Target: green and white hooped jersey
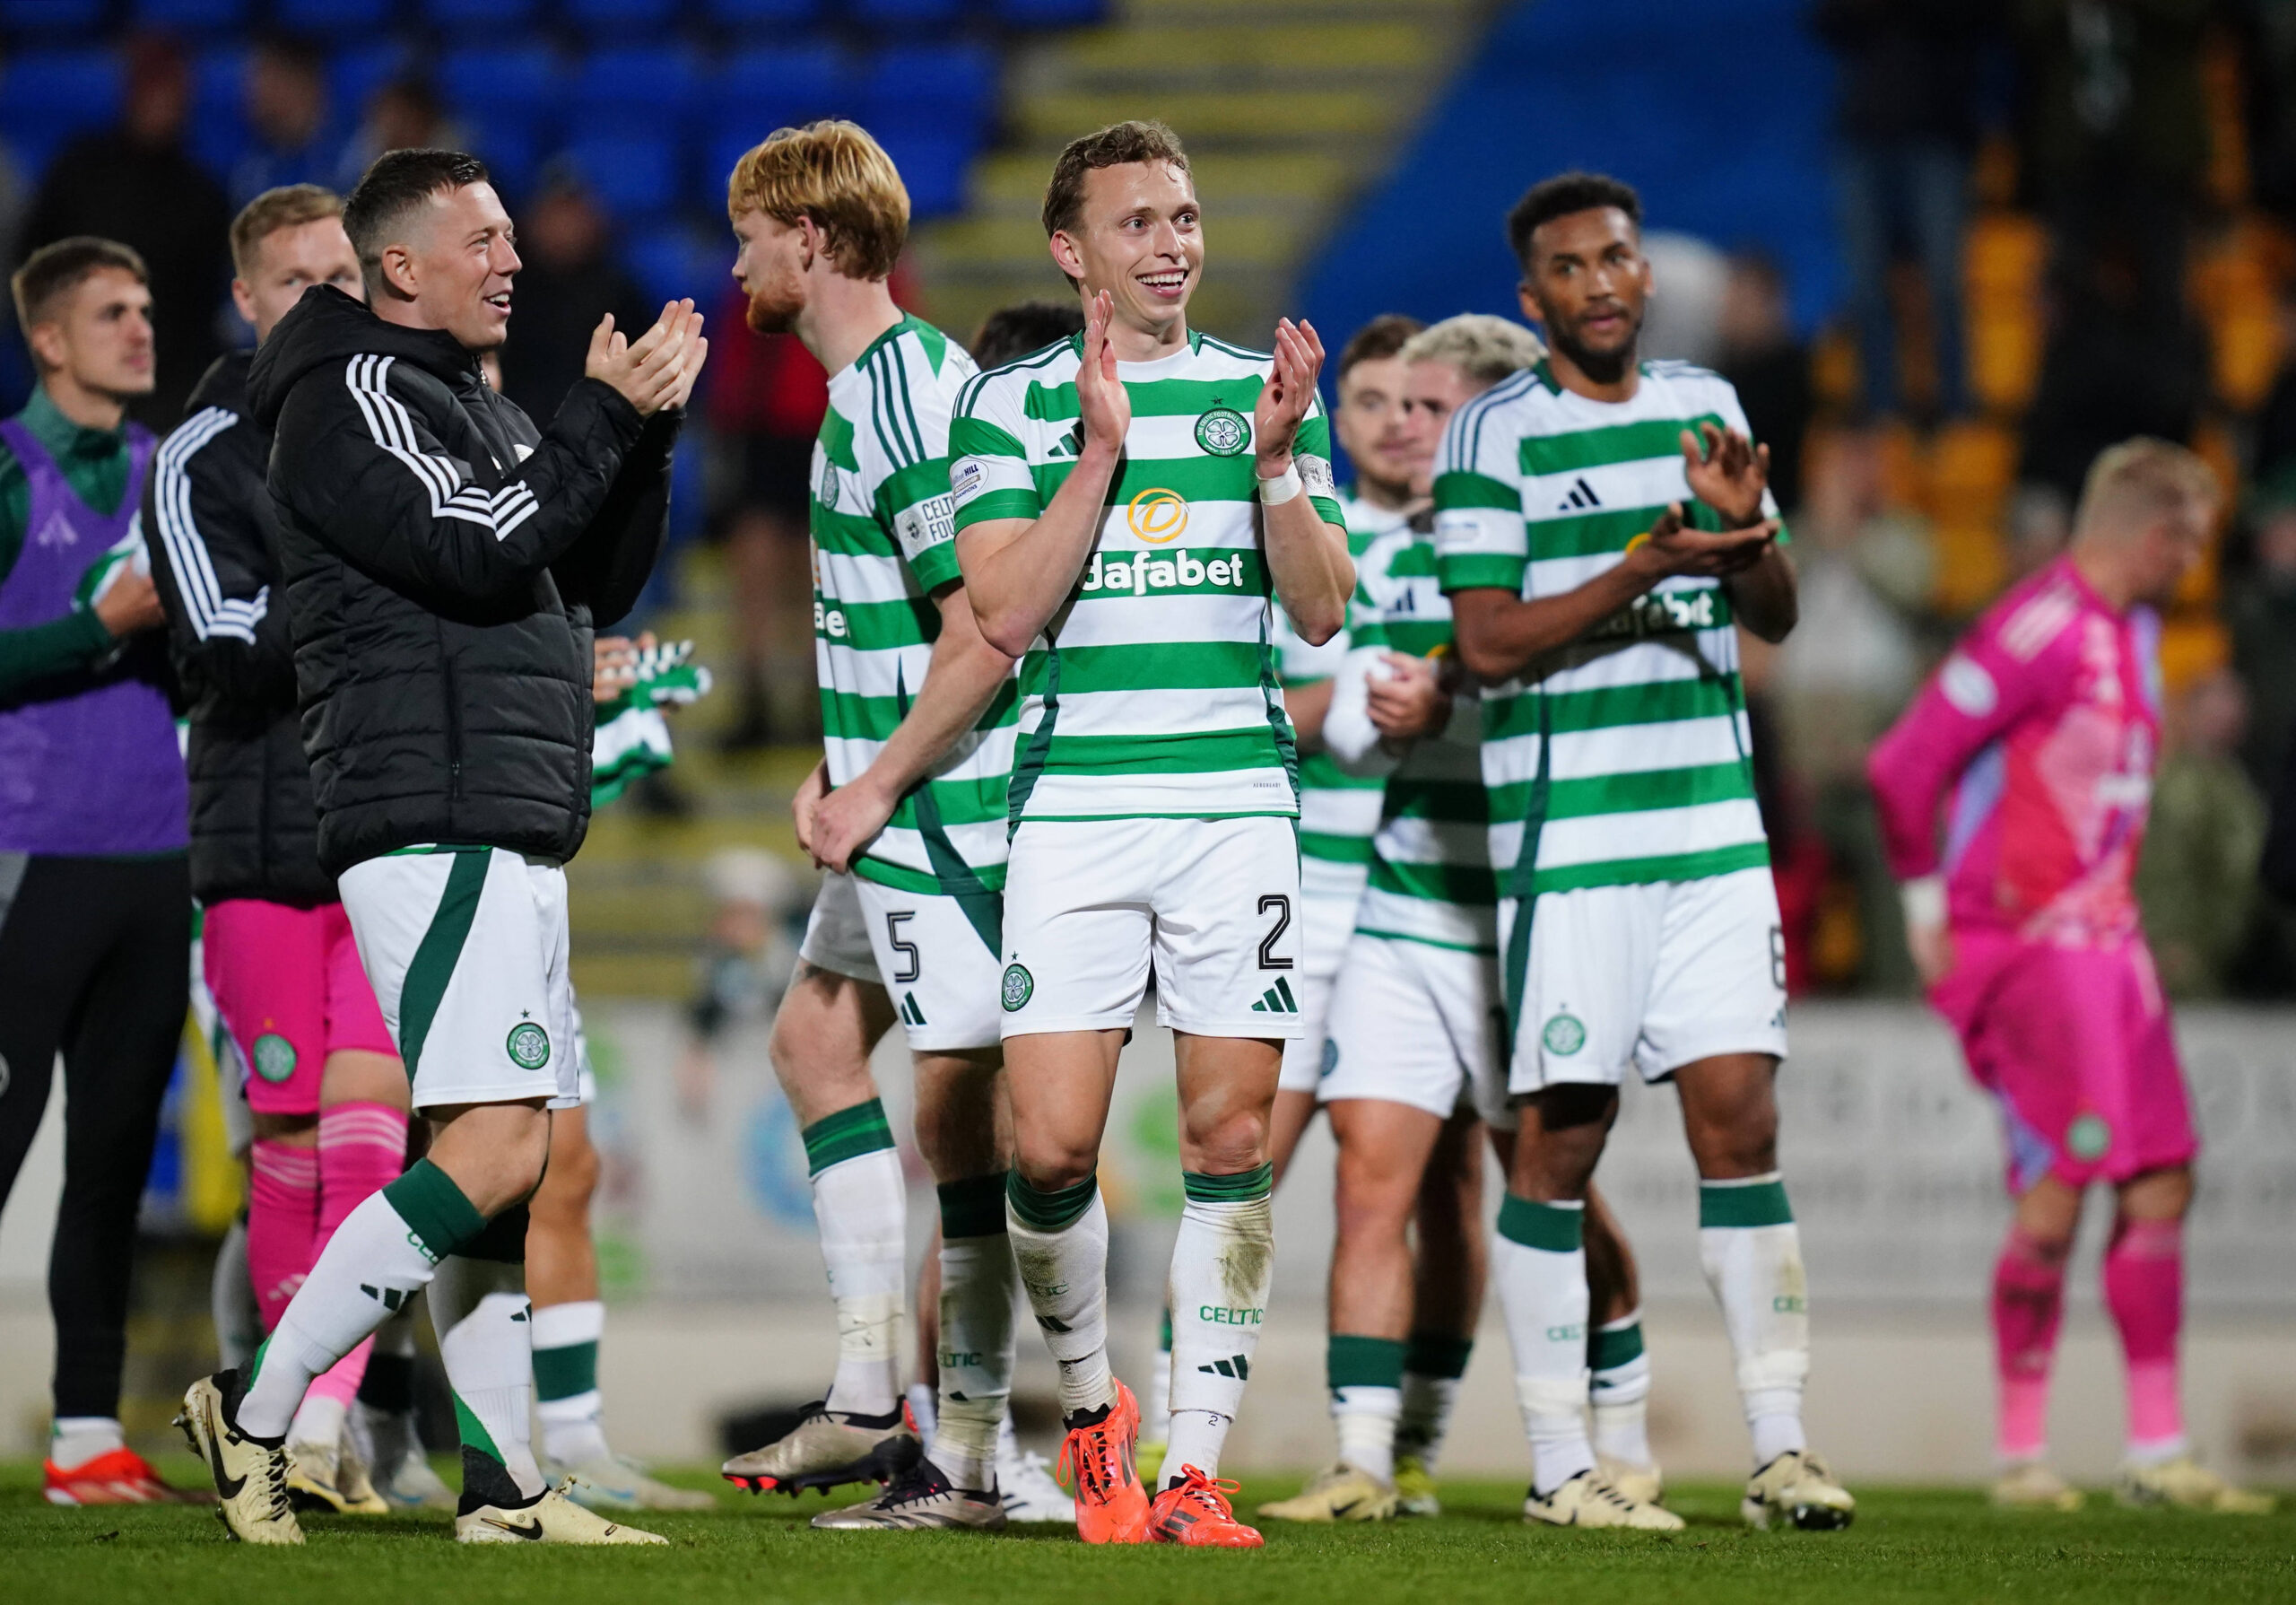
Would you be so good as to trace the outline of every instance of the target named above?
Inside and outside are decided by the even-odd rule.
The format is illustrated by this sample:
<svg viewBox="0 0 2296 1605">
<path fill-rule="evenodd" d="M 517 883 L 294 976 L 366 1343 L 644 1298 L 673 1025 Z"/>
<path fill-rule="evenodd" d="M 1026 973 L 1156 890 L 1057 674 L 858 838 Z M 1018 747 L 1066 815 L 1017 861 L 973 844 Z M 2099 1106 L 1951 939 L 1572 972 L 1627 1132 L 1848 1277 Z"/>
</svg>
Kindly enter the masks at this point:
<svg viewBox="0 0 2296 1605">
<path fill-rule="evenodd" d="M 1524 677 L 1484 691 L 1483 769 L 1491 797 L 1492 859 L 1509 894 L 1702 878 L 1769 863 L 1767 843 L 1755 798 L 1734 619 L 1728 595 L 1713 578 L 1674 576 Z M 1529 598 L 1563 594 L 1614 565 L 1671 502 L 1692 502 L 1677 439 L 1702 420 L 1750 432 L 1733 388 L 1718 375 L 1683 362 L 1644 362 L 1636 396 L 1625 403 L 1600 403 L 1563 389 L 1543 362 L 1461 407 L 1449 424 L 1437 463 L 1435 531 L 1441 589 L 1499 587 Z M 1711 509 L 1691 504 L 1694 523 L 1719 528 Z"/>
<path fill-rule="evenodd" d="M 829 777 L 833 785 L 848 784 L 865 770 L 903 718 L 925 679 L 941 617 L 930 593 L 959 578 L 948 488 L 948 429 L 957 391 L 977 371 L 968 355 L 935 328 L 909 316 L 829 380 L 829 404 L 812 457 L 811 499 L 816 653 Z M 1005 856 L 1004 799 L 1013 758 L 1016 695 L 1009 685 L 942 760 L 928 781 L 902 798 L 883 833 L 851 866 L 861 877 L 918 894 L 959 893 L 1001 887 Z"/>
<path fill-rule="evenodd" d="M 1455 698 L 1450 720 L 1441 735 L 1416 741 L 1386 783 L 1366 890 L 1358 911 L 1356 930 L 1365 934 L 1495 955 L 1497 891 L 1492 868 L 1489 808 L 1481 762 L 1481 714 L 1472 698 Z M 1454 643 L 1450 606 L 1437 580 L 1437 551 L 1431 535 L 1405 525 L 1376 538 L 1358 561 L 1359 585 L 1353 616 L 1356 644 L 1423 658 L 1448 654 Z"/>
<path fill-rule="evenodd" d="M 1152 362 L 1118 364 L 1134 410 L 1120 471 L 1077 586 L 1022 661 L 1020 738 L 1009 804 L 1011 820 L 1296 816 L 1296 747 L 1278 685 L 1251 434 L 1253 409 L 1273 359 L 1193 333 L 1187 348 Z M 1074 465 L 1082 430 L 1074 379 L 1083 354 L 1081 335 L 984 375 L 964 387 L 951 431 L 952 491 L 958 528 L 989 520 L 1039 518 Z M 1331 484 L 1327 421 L 1317 404 L 1295 434 L 1295 462 L 1319 513 L 1334 526 L 1344 522 Z"/>
<path fill-rule="evenodd" d="M 1384 780 L 1348 775 L 1326 753 L 1318 751 L 1300 757 L 1300 848 L 1302 897 L 1355 903 L 1363 890 L 1370 859 L 1372 836 L 1378 827 Z M 1286 689 L 1320 683 L 1335 675 L 1353 641 L 1346 629 L 1318 648 L 1303 641 L 1279 606 L 1273 615 L 1279 676 Z M 1360 561 L 1373 538 L 1405 523 L 1405 515 L 1344 495 L 1339 500 L 1346 523 L 1351 555 Z"/>
</svg>

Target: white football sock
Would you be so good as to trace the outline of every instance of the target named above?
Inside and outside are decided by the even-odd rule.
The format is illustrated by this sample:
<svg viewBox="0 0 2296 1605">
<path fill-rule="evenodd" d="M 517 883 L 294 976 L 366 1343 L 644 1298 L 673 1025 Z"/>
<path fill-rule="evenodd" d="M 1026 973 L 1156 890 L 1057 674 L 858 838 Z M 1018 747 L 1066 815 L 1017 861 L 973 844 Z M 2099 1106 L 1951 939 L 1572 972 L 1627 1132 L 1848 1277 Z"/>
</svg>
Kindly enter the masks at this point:
<svg viewBox="0 0 2296 1605">
<path fill-rule="evenodd" d="M 116 1417 L 77 1417 L 54 1418 L 47 1459 L 60 1470 L 73 1470 L 106 1453 L 126 1448 L 122 1424 Z"/>
<path fill-rule="evenodd" d="M 1644 1468 L 1654 1463 L 1647 1436 L 1647 1407 L 1650 1386 L 1650 1367 L 1637 1313 L 1597 1328 L 1590 1350 L 1591 1371 L 1589 1391 L 1594 1447 L 1600 1457 Z"/>
<path fill-rule="evenodd" d="M 1751 1179 L 1700 1182 L 1700 1257 L 1707 1281 L 1720 1306 L 1731 1343 L 1757 1469 L 1781 1454 L 1806 1447 L 1800 1410 L 1810 1356 L 1806 1280 L 1796 1225 L 1778 1172 Z"/>
<path fill-rule="evenodd" d="M 1215 1478 L 1226 1434 L 1239 1407 L 1264 1322 L 1273 1269 L 1272 1166 L 1264 1164 L 1248 1172 L 1222 1176 L 1183 1173 L 1187 1198 L 1173 1252 L 1168 1287 L 1173 1316 L 1172 1374 L 1168 1450 L 1159 1479 L 1168 1487 L 1179 1480 L 1188 1466 Z"/>
<path fill-rule="evenodd" d="M 831 1164 L 812 1175 L 812 1196 L 838 1324 L 839 1358 L 827 1404 L 835 1411 L 881 1417 L 900 1409 L 899 1341 L 904 1311 L 906 1189 L 897 1154 L 888 1144 Z"/>
<path fill-rule="evenodd" d="M 364 1199 L 338 1226 L 253 1363 L 255 1369 L 236 1414 L 239 1429 L 259 1439 L 283 1438 L 311 1381 L 332 1366 L 414 1294 L 431 1283 L 439 1262 L 485 1225 L 452 1182 L 425 1160 L 386 1189 Z"/>
<path fill-rule="evenodd" d="M 211 1281 L 211 1313 L 216 1333 L 221 1369 L 244 1369 L 263 1339 L 251 1279 L 248 1252 L 248 1226 L 243 1215 L 233 1218 L 218 1250 Z"/>
<path fill-rule="evenodd" d="M 604 1308 L 601 1301 L 583 1300 L 537 1307 L 530 1313 L 536 1400 L 534 1414 L 541 1425 L 544 1457 L 561 1465 L 575 1466 L 611 1457 L 602 1424 L 603 1397 L 596 1380 L 598 1349 L 603 1337 Z"/>
<path fill-rule="evenodd" d="M 1044 1193 L 1030 1185 L 1015 1170 L 1007 1190 L 1008 1237 L 1020 1279 L 1048 1348 L 1059 1366 L 1058 1399 L 1065 1417 L 1112 1406 L 1117 1395 L 1109 1359 L 1106 1281 L 1109 1219 L 1093 1176 L 1068 1188 Z"/>
<path fill-rule="evenodd" d="M 1596 1463 L 1584 1419 L 1587 1382 L 1586 1329 L 1590 1307 L 1583 1243 L 1583 1202 L 1538 1202 L 1509 1193 L 1503 1201 L 1491 1263 L 1514 1355 L 1518 1403 L 1534 1459 L 1534 1487 L 1543 1496 Z"/>
<path fill-rule="evenodd" d="M 307 1393 L 291 1419 L 287 1436 L 291 1444 L 303 1444 L 324 1448 L 341 1444 L 348 1413 L 348 1401 L 317 1391 Z"/>
<path fill-rule="evenodd" d="M 1138 1396 L 1142 1422 L 1140 1436 L 1142 1443 L 1162 1444 L 1169 1439 L 1172 1369 L 1173 1326 L 1171 1310 L 1167 1305 L 1160 1313 L 1159 1334 L 1146 1390 Z"/>
<path fill-rule="evenodd" d="M 1400 1388 L 1352 1385 L 1334 1390 L 1331 1408 L 1339 1459 L 1385 1482 L 1393 1479 L 1397 1428 L 1403 1411 L 1403 1393 Z"/>
<path fill-rule="evenodd" d="M 532 1343 L 523 1266 L 458 1256 L 443 1263 L 429 1295 L 443 1365 L 455 1399 L 464 1447 L 489 1455 L 505 1469 L 523 1497 L 537 1496 L 546 1487 L 531 1449 Z"/>
<path fill-rule="evenodd" d="M 955 1487 L 982 1492 L 997 1487 L 995 1468 L 998 1428 L 1005 1417 L 1014 1360 L 1014 1308 L 1018 1280 L 1005 1217 L 1006 1175 L 1000 1173 L 944 1184 L 939 1190 L 943 1227 L 939 1312 L 939 1385 L 929 1457 Z"/>
<path fill-rule="evenodd" d="M 1401 1382 L 1402 1413 L 1396 1436 L 1396 1454 L 1414 1456 L 1430 1475 L 1438 1470 L 1452 1413 L 1473 1344 L 1472 1338 L 1422 1330 L 1410 1335 Z"/>
</svg>

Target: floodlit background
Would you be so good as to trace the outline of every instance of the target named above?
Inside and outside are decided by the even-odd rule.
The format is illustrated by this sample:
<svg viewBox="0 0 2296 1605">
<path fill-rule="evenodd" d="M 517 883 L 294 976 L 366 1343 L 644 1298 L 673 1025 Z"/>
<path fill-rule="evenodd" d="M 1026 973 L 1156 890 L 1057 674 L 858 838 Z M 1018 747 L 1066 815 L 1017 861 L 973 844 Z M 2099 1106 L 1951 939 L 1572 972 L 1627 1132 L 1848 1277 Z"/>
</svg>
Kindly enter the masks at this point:
<svg viewBox="0 0 2296 1605">
<path fill-rule="evenodd" d="M 1773 456 L 1804 577 L 1805 624 L 1783 650 L 1750 650 L 1747 673 L 1796 997 L 1783 1148 L 1810 1260 L 1817 1335 L 1812 1431 L 1853 1479 L 1977 1479 L 1987 1472 L 1991 1381 L 1981 1299 L 2002 1220 L 1996 1121 L 1913 988 L 1858 763 L 1962 622 L 2058 549 L 2084 467 L 2101 445 L 2141 431 L 2191 442 L 2237 490 L 2216 546 L 2166 620 L 2168 742 L 2141 885 L 2148 927 L 2174 993 L 2206 1147 L 2193 1234 L 2188 1395 L 2198 1447 L 2236 1478 L 2296 1479 L 2296 925 L 2255 888 L 2266 805 L 2296 727 L 2296 371 L 2283 376 L 2296 269 L 2296 20 L 2270 0 L 0 0 L 0 258 L 76 231 L 131 241 L 154 266 L 161 382 L 144 421 L 165 428 L 208 361 L 249 334 L 229 312 L 224 227 L 254 192 L 303 179 L 345 188 L 381 148 L 461 144 L 488 160 L 519 222 L 524 256 L 505 388 L 543 416 L 579 369 L 576 330 L 689 293 L 713 312 L 708 398 L 682 449 L 674 548 L 640 623 L 698 642 L 719 690 L 678 720 L 679 765 L 602 815 L 573 869 L 576 965 L 600 1074 L 608 1424 L 618 1444 L 664 1458 L 713 1459 L 726 1416 L 817 1391 L 834 1352 L 796 1134 L 761 1049 L 814 877 L 795 850 L 785 805 L 818 752 L 804 535 L 770 479 L 819 423 L 823 376 L 795 342 L 742 332 L 722 196 L 732 160 L 776 126 L 832 114 L 863 121 L 900 161 L 918 219 L 896 292 L 961 339 L 999 304 L 1062 292 L 1035 220 L 1052 153 L 1071 135 L 1127 115 L 1170 121 L 1194 154 L 1210 254 L 1194 316 L 1211 333 L 1263 347 L 1280 312 L 1311 316 L 1333 350 L 1373 314 L 1516 310 L 1500 214 L 1531 181 L 1572 165 L 1607 170 L 1641 188 L 1659 289 L 1645 353 L 1706 362 L 1732 379 Z M 1730 1472 L 1743 1457 L 1726 1346 L 1695 1267 L 1693 1181 L 1669 1093 L 1636 1092 L 1603 1173 L 1643 1256 L 1656 1376 L 1653 1440 L 1670 1470 Z M 222 1147 L 212 1069 L 188 1046 L 151 1187 L 131 1344 L 130 1429 L 156 1435 L 185 1379 L 209 1363 L 205 1268 L 239 1185 Z M 1301 1466 L 1323 1454 L 1320 1290 L 1330 1233 L 1328 1138 L 1316 1133 L 1280 1200 L 1277 1304 L 1232 1459 Z M 1178 1197 L 1168 1038 L 1144 1026 L 1128 1060 L 1107 1166 L 1130 1370 L 1140 1369 Z M 56 1109 L 0 1230 L 0 1452 L 30 1452 L 46 1419 L 45 1249 L 60 1161 Z M 2117 1356 L 2093 1294 L 2093 1242 L 2082 1258 L 2056 1398 L 2057 1459 L 2075 1479 L 2101 1477 L 2118 1444 Z M 1450 1463 L 1510 1474 L 1523 1462 L 1500 1331 L 1479 1347 Z M 0 339 L 0 413 L 19 406 L 30 379 L 13 329 Z M 908 1101 L 898 1039 L 879 1062 L 898 1130 Z M 910 1153 L 918 1252 L 932 1193 Z M 1048 1409 L 1049 1370 L 1031 1352 L 1022 1383 Z"/>
</svg>

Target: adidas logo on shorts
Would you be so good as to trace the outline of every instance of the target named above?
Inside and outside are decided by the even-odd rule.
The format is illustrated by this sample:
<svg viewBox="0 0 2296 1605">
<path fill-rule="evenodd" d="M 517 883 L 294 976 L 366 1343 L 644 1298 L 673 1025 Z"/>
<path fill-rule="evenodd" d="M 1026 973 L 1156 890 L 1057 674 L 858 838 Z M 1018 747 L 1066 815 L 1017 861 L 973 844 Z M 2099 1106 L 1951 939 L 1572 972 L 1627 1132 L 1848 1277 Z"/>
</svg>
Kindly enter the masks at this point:
<svg viewBox="0 0 2296 1605">
<path fill-rule="evenodd" d="M 1279 978 L 1275 983 L 1264 993 L 1262 999 L 1252 1005 L 1252 1011 L 1276 1014 L 1299 1014 L 1300 1007 L 1285 979 Z"/>
</svg>

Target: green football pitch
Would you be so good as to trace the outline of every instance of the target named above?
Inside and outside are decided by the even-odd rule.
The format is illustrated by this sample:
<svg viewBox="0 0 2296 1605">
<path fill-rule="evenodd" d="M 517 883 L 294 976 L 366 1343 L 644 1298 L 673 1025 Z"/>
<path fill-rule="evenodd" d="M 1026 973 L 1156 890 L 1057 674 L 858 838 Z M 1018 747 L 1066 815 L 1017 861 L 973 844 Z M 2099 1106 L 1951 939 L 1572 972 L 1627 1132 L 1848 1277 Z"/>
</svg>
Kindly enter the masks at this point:
<svg viewBox="0 0 2296 1605">
<path fill-rule="evenodd" d="M 1646 1605 L 1925 1601 L 2174 1602 L 2296 1600 L 2296 1514 L 2241 1518 L 2121 1511 L 2101 1497 L 2076 1515 L 1996 1514 L 1977 1493 L 1861 1487 L 1858 1523 L 1843 1534 L 1755 1533 L 1737 1524 L 1734 1488 L 1687 1486 L 1669 1499 L 1692 1524 L 1678 1535 L 1617 1535 L 1527 1529 L 1518 1520 L 1519 1488 L 1491 1483 L 1447 1484 L 1445 1517 L 1370 1527 L 1275 1528 L 1264 1551 L 1185 1553 L 1163 1547 L 1087 1550 L 1063 1529 L 1013 1529 L 1008 1535 L 814 1533 L 804 1524 L 823 1504 L 726 1494 L 718 1513 L 651 1519 L 674 1544 L 666 1549 L 457 1548 L 442 1518 L 310 1519 L 304 1548 L 261 1552 L 230 1544 L 211 1510 L 179 1508 L 53 1509 L 40 1503 L 36 1466 L 0 1465 L 0 1599 L 31 1605 L 257 1605 L 274 1601 L 302 1605 L 636 1605 L 642 1601 L 927 1605 L 937 1601 L 1070 1605 L 1344 1605 L 1405 1600 L 1418 1605 Z M 1293 1491 L 1295 1476 L 1249 1479 L 1239 1506 Z M 171 1478 L 196 1478 L 195 1461 L 171 1455 L 163 1468 Z"/>
</svg>

